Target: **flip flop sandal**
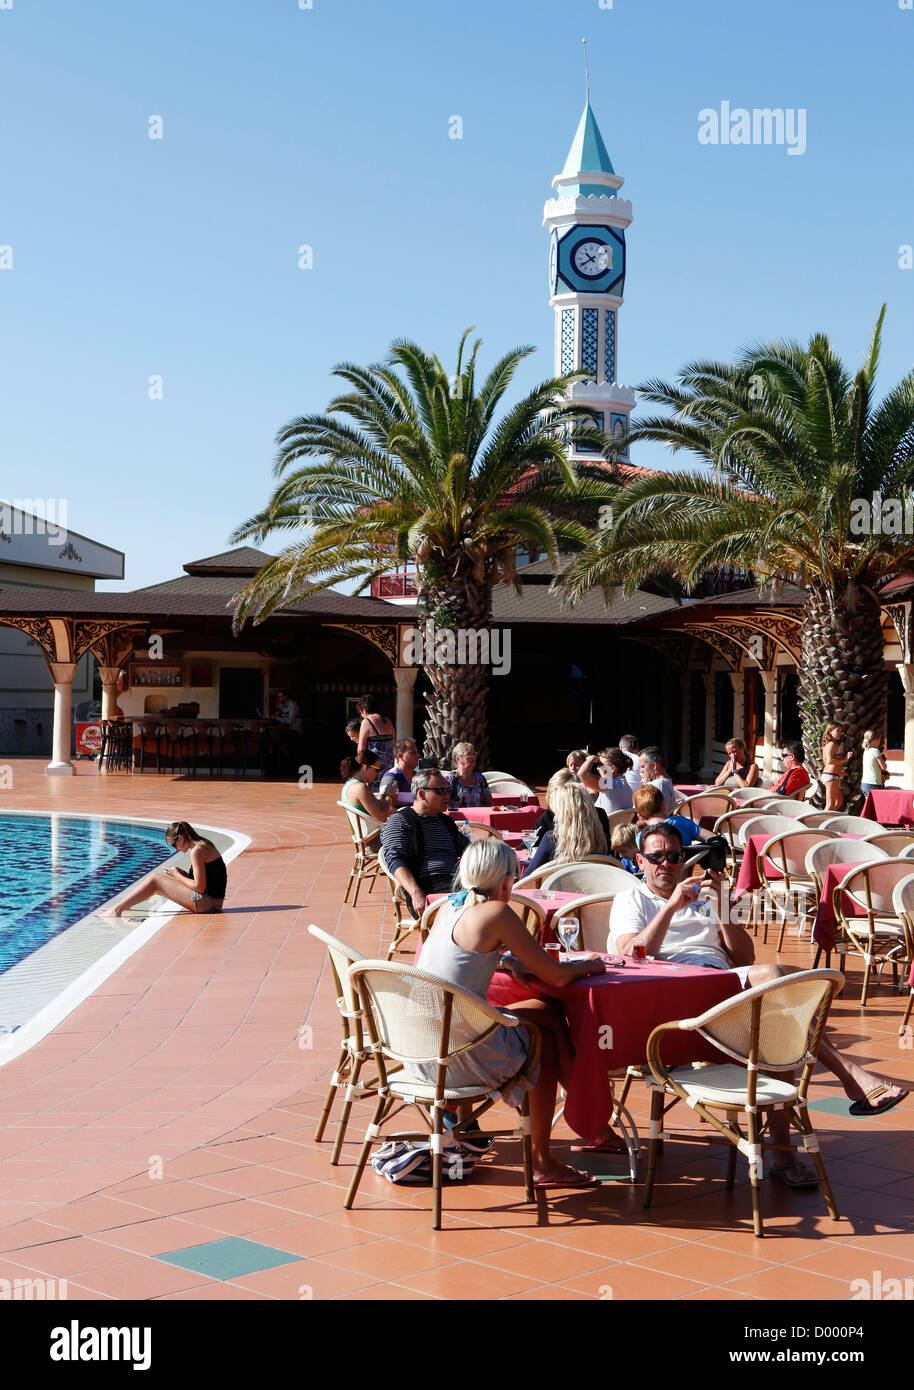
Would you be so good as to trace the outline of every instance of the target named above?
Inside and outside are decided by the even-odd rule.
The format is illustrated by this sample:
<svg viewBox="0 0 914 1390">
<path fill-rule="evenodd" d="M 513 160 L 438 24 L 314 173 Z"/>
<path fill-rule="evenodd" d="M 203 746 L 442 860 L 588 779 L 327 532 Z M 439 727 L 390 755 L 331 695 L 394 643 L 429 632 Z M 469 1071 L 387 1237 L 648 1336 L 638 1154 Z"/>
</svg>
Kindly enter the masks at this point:
<svg viewBox="0 0 914 1390">
<path fill-rule="evenodd" d="M 852 1103 L 849 1109 L 849 1114 L 856 1117 L 863 1117 L 877 1115 L 889 1110 L 906 1098 L 909 1094 L 908 1090 L 903 1090 L 896 1096 L 890 1096 L 882 1104 L 873 1104 L 874 1098 L 890 1090 L 890 1085 L 883 1083 L 867 1093 L 864 1100 L 859 1100 Z"/>
<path fill-rule="evenodd" d="M 802 1176 L 802 1170 L 794 1163 L 790 1163 L 771 1169 L 770 1176 L 790 1189 L 801 1190 L 811 1190 L 820 1186 L 818 1177 Z M 797 1175 L 792 1175 L 795 1169 Z"/>
<path fill-rule="evenodd" d="M 561 1188 L 572 1189 L 581 1189 L 596 1186 L 594 1175 L 567 1166 L 565 1169 L 566 1177 L 534 1180 L 533 1185 L 535 1189 Z"/>
<path fill-rule="evenodd" d="M 584 1143 L 572 1144 L 570 1148 L 571 1152 L 602 1153 L 610 1153 L 622 1155 L 627 1155 L 628 1148 L 624 1141 L 618 1135 L 611 1138 L 605 1138 L 592 1143 Z"/>
</svg>

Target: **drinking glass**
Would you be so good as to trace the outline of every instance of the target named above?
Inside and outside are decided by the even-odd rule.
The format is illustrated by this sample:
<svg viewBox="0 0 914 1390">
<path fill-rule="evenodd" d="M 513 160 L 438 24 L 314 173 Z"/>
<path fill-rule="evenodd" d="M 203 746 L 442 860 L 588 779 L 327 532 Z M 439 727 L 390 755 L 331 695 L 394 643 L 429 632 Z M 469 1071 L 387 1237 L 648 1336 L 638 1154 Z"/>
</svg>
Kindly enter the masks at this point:
<svg viewBox="0 0 914 1390">
<path fill-rule="evenodd" d="M 580 924 L 578 918 L 574 916 L 562 916 L 558 919 L 557 928 L 557 933 L 565 948 L 566 953 L 573 950 L 578 940 L 580 932 Z"/>
<path fill-rule="evenodd" d="M 536 839 L 536 833 L 532 830 L 528 830 L 523 832 L 522 833 L 522 841 L 529 854 L 532 851 L 535 845 Z"/>
</svg>

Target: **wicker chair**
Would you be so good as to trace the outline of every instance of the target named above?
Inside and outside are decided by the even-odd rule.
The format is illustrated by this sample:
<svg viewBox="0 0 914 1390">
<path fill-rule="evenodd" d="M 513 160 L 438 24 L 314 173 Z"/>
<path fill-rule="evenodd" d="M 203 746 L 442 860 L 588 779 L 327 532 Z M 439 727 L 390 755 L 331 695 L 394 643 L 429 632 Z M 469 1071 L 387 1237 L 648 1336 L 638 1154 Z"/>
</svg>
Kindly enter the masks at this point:
<svg viewBox="0 0 914 1390">
<path fill-rule="evenodd" d="M 375 1078 L 367 1084 L 359 1078 L 366 1062 L 373 1064 L 374 1058 L 366 1034 L 364 1014 L 360 999 L 349 978 L 349 966 L 365 958 L 357 951 L 311 923 L 308 928 L 309 933 L 325 944 L 327 952 L 327 961 L 342 1025 L 340 1052 L 314 1137 L 317 1143 L 321 1142 L 337 1092 L 344 1091 L 345 1097 L 330 1162 L 332 1166 L 338 1164 L 341 1147 L 344 1140 L 353 1100 L 376 1096 L 378 1088 L 377 1068 Z"/>
<path fill-rule="evenodd" d="M 840 921 L 847 945 L 845 954 L 855 951 L 864 959 L 864 971 L 859 1008 L 865 1009 L 873 965 L 878 961 L 877 979 L 881 981 L 881 972 L 886 962 L 891 963 L 897 981 L 898 965 L 903 961 L 910 963 L 907 926 L 896 916 L 894 904 L 894 889 L 914 871 L 910 860 L 898 858 L 874 862 L 851 870 L 834 896 L 836 920 Z M 850 916 L 845 911 L 844 905 L 846 897 L 864 910 L 864 916 Z"/>
<path fill-rule="evenodd" d="M 581 951 L 607 952 L 608 946 L 610 912 L 614 898 L 620 892 L 632 889 L 637 883 L 633 876 L 626 874 L 627 883 L 623 886 L 620 880 L 614 889 L 605 889 L 597 893 L 580 895 L 563 906 L 561 916 L 577 916 L 580 926 L 580 932 L 577 949 Z"/>
<path fill-rule="evenodd" d="M 379 1071 L 378 1099 L 343 1206 L 348 1210 L 353 1206 L 372 1144 L 380 1142 L 388 1124 L 407 1107 L 414 1107 L 425 1129 L 396 1134 L 397 1139 L 431 1141 L 434 1230 L 441 1230 L 442 1158 L 445 1145 L 444 1108 L 461 1106 L 461 1118 L 447 1137 L 456 1143 L 469 1125 L 492 1107 L 513 1085 L 534 1075 L 539 1061 L 539 1035 L 535 1028 L 528 1029 L 530 1048 L 519 1070 L 494 1090 L 481 1085 L 447 1086 L 449 1063 L 502 1026 L 516 1027 L 521 1021 L 511 1014 L 493 1008 L 483 999 L 419 969 L 376 961 L 360 961 L 349 968 L 350 983 L 366 1003 L 366 1020 Z M 486 1131 L 492 1135 L 521 1135 L 526 1201 L 533 1203 L 534 1195 L 528 1094 L 519 1105 L 520 1124 L 515 1128 Z M 436 1082 L 427 1082 L 407 1075 L 389 1076 L 388 1061 L 404 1064 L 437 1064 Z"/>
<path fill-rule="evenodd" d="M 891 858 L 904 857 L 909 858 L 914 856 L 914 832 L 904 830 L 890 831 L 882 830 L 881 832 L 867 837 L 865 843 L 876 846 L 881 849 Z"/>
<path fill-rule="evenodd" d="M 354 860 L 344 898 L 344 905 L 347 901 L 354 882 L 355 890 L 352 906 L 356 908 L 360 884 L 364 881 L 368 881 L 370 894 L 380 871 L 378 857 L 380 825 L 367 815 L 356 812 L 346 803 L 341 800 L 336 804 L 345 812 L 354 849 Z"/>
<path fill-rule="evenodd" d="M 520 918 L 529 934 L 539 942 L 542 937 L 547 915 L 545 909 L 536 901 L 512 893 L 508 904 Z M 423 913 L 419 929 L 423 942 L 426 940 L 438 913 L 445 905 L 449 898 L 444 897 L 428 905 Z"/>
<path fill-rule="evenodd" d="M 835 815 L 829 820 L 823 823 L 823 828 L 831 830 L 839 834 L 852 835 L 868 839 L 875 835 L 884 833 L 884 828 L 877 822 L 859 816 L 843 815 Z"/>
<path fill-rule="evenodd" d="M 893 905 L 897 916 L 904 926 L 907 934 L 909 954 L 914 950 L 914 872 L 911 877 L 902 881 L 896 887 L 893 894 Z M 905 1037 L 914 1005 L 914 984 L 912 984 L 902 1022 L 899 1031 L 901 1037 Z"/>
<path fill-rule="evenodd" d="M 699 823 L 704 816 L 712 816 L 716 819 L 737 807 L 728 790 L 723 788 L 718 791 L 701 793 L 687 797 L 674 807 L 674 814 L 682 815 Z"/>
<path fill-rule="evenodd" d="M 395 922 L 394 934 L 388 949 L 387 960 L 392 960 L 394 955 L 399 951 L 404 941 L 417 931 L 421 932 L 421 921 L 409 916 L 407 910 L 407 896 L 405 891 L 388 868 L 383 847 L 378 849 L 378 867 L 380 872 L 388 881 L 391 892 L 391 900 L 394 908 Z"/>
<path fill-rule="evenodd" d="M 772 796 L 770 790 L 756 786 L 748 787 L 727 788 L 726 790 L 731 799 L 735 804 L 739 805 L 761 799 L 768 799 Z"/>
<path fill-rule="evenodd" d="M 729 876 L 734 877 L 738 872 L 744 851 L 744 846 L 739 836 L 741 826 L 751 819 L 757 819 L 761 812 L 752 808 L 750 803 L 723 814 L 715 823 L 713 829 L 715 834 L 722 835 L 726 838 L 729 850 L 727 867 Z"/>
<path fill-rule="evenodd" d="M 780 1148 L 762 1138 L 773 1110 L 784 1109 L 790 1125 L 803 1135 L 802 1149 L 813 1159 L 830 1216 L 837 1221 L 839 1214 L 808 1112 L 806 1094 L 832 1000 L 844 984 L 839 971 L 813 970 L 766 982 L 716 1006 L 695 1018 L 666 1023 L 654 1029 L 648 1041 L 647 1052 L 652 1096 L 648 1169 L 643 1206 L 650 1207 L 661 1138 L 730 1145 L 726 1189 L 733 1188 L 738 1151 L 745 1154 L 749 1162 L 755 1236 L 764 1236 L 760 1194 L 764 1150 Z M 695 1032 L 734 1060 L 730 1063 L 669 1070 L 661 1058 L 663 1036 L 673 1030 Z M 718 1133 L 705 1135 L 668 1133 L 666 1115 L 680 1101 Z M 803 1064 L 798 1083 L 782 1076 Z M 747 1132 L 745 1138 L 739 1126 L 739 1115 L 745 1115 Z M 713 1113 L 724 1111 L 724 1120 Z"/>
<path fill-rule="evenodd" d="M 826 869 L 831 864 L 859 864 L 863 862 L 875 862 L 888 857 L 883 850 L 867 841 L 851 840 L 840 837 L 836 837 L 816 846 L 807 853 L 806 870 L 814 883 L 817 902 L 821 900 Z M 836 926 L 836 940 L 834 950 L 840 955 L 844 954 L 846 945 L 835 908 Z M 814 968 L 818 967 L 823 951 L 821 945 L 816 953 Z M 826 953 L 826 966 L 830 965 L 831 951 Z M 844 890 L 840 883 L 834 892 L 839 895 Z"/>
<path fill-rule="evenodd" d="M 814 828 L 819 828 L 826 825 L 828 821 L 835 819 L 834 814 L 812 808 L 801 808 L 795 817 L 799 820 L 806 826 Z"/>
<path fill-rule="evenodd" d="M 552 874 L 544 879 L 541 886 L 544 891 L 572 892 L 583 895 L 602 894 L 612 894 L 632 888 L 637 880 L 623 868 L 619 860 L 610 862 L 566 864 L 556 868 Z"/>
<path fill-rule="evenodd" d="M 518 779 L 505 777 L 492 781 L 486 780 L 491 792 L 500 796 L 510 795 L 524 798 L 535 795 L 532 788 Z"/>
<path fill-rule="evenodd" d="M 633 824 L 636 819 L 633 809 L 626 809 L 613 812 L 607 814 L 607 821 L 610 837 L 618 826 L 623 825 Z"/>
<path fill-rule="evenodd" d="M 795 907 L 798 927 L 798 936 L 802 936 L 803 923 L 814 919 L 817 903 L 816 884 L 806 868 L 807 854 L 817 845 L 837 837 L 827 830 L 804 827 L 801 822 L 796 822 L 794 830 L 776 834 L 764 844 L 761 852 L 756 857 L 756 865 L 764 896 L 774 909 L 780 920 L 780 930 L 776 949 L 778 953 L 782 950 L 790 908 Z M 764 915 L 763 944 L 767 944 L 768 914 Z M 779 872 L 779 877 L 769 876 L 770 867 Z"/>
</svg>

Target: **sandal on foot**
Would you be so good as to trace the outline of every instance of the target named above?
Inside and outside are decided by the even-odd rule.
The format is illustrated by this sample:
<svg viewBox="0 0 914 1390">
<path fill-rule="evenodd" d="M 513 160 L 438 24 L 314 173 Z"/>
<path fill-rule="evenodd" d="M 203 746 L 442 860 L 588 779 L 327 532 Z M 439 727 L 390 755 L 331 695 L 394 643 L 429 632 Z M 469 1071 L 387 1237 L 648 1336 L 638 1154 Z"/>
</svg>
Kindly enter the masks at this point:
<svg viewBox="0 0 914 1390">
<path fill-rule="evenodd" d="M 888 1083 L 882 1083 L 866 1094 L 864 1099 L 853 1102 L 849 1109 L 849 1114 L 858 1117 L 873 1116 L 889 1110 L 906 1098 L 909 1093 L 906 1089 L 894 1096 L 889 1095 L 880 1103 L 874 1103 L 875 1099 L 892 1089 Z"/>
<path fill-rule="evenodd" d="M 789 1162 L 770 1169 L 770 1176 L 789 1188 L 799 1190 L 811 1190 L 819 1187 L 819 1178 L 805 1173 L 797 1162 Z"/>
<path fill-rule="evenodd" d="M 552 1179 L 534 1179 L 533 1185 L 535 1189 L 561 1188 L 586 1188 L 596 1185 L 594 1175 L 565 1165 L 560 1176 Z"/>
<path fill-rule="evenodd" d="M 571 1152 L 608 1153 L 627 1155 L 628 1147 L 623 1139 L 619 1136 L 614 1135 L 588 1143 L 575 1143 L 570 1146 Z"/>
</svg>

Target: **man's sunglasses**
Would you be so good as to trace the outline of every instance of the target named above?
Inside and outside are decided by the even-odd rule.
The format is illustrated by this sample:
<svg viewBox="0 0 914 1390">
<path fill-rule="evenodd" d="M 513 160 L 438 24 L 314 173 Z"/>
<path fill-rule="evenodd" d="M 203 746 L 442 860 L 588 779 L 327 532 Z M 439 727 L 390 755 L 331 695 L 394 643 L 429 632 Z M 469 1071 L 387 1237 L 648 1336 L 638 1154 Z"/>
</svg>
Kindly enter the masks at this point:
<svg viewBox="0 0 914 1390">
<path fill-rule="evenodd" d="M 676 865 L 682 862 L 685 858 L 684 851 L 680 850 L 665 852 L 641 852 L 641 857 L 648 862 L 654 865 L 659 865 L 665 861 L 670 864 Z"/>
<path fill-rule="evenodd" d="M 450 786 L 427 786 L 424 790 L 439 794 L 443 794 L 450 791 Z"/>
</svg>

